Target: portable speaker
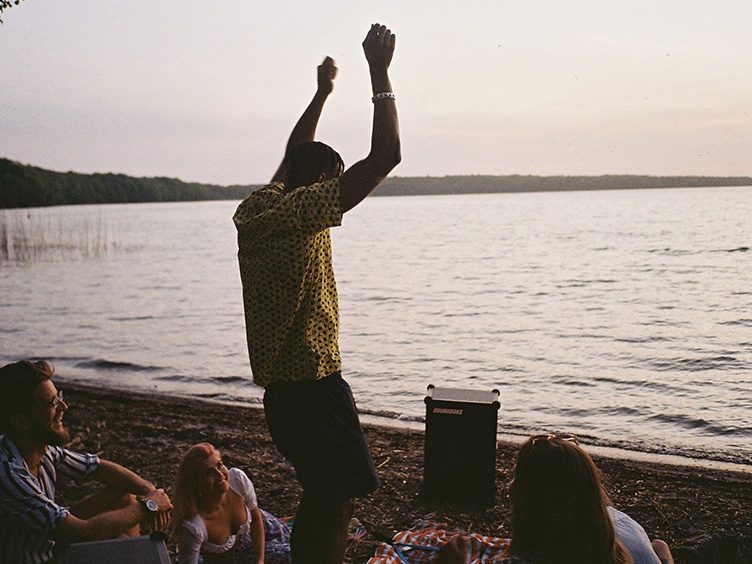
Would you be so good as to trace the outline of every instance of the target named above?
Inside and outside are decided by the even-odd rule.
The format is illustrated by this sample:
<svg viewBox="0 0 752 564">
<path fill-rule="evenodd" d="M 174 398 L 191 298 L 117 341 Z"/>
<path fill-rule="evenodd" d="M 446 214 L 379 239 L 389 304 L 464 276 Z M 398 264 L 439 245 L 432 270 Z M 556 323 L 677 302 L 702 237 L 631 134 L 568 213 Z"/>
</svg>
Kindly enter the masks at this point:
<svg viewBox="0 0 752 564">
<path fill-rule="evenodd" d="M 426 414 L 424 457 L 423 498 L 432 500 L 489 506 L 494 506 L 496 489 L 495 478 L 496 468 L 497 425 L 499 391 L 495 389 L 489 392 L 463 389 L 439 388 L 429 385 L 428 389 L 429 395 L 425 398 Z"/>
</svg>

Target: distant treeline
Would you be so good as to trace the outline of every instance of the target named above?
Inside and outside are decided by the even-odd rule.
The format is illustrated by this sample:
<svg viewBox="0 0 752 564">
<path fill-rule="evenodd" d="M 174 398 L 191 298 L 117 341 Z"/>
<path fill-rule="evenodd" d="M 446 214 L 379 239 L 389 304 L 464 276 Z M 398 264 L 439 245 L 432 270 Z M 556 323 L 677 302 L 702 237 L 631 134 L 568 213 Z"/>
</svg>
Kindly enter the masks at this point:
<svg viewBox="0 0 752 564">
<path fill-rule="evenodd" d="M 170 178 L 139 178 L 118 174 L 88 174 L 56 172 L 0 158 L 0 208 L 9 208 L 109 203 L 164 202 L 207 200 L 241 200 L 260 185 L 224 186 L 192 183 Z M 585 176 L 533 176 L 529 175 L 477 176 L 411 177 L 390 177 L 376 190 L 376 195 L 428 195 L 552 191 L 685 187 L 752 186 L 752 177 L 654 176 L 623 175 Z"/>
<path fill-rule="evenodd" d="M 487 175 L 423 177 L 400 177 L 388 178 L 378 189 L 378 195 L 433 195 L 554 191 L 573 191 L 627 189 L 705 187 L 734 186 L 752 186 L 752 177 L 661 176 L 622 175 L 578 176 L 550 176 L 516 175 L 493 176 Z"/>
<path fill-rule="evenodd" d="M 0 208 L 30 207 L 87 204 L 184 201 L 228 199 L 242 199 L 250 192 L 250 187 L 231 186 L 227 187 L 184 182 L 177 179 L 165 178 L 137 178 L 119 174 L 83 174 L 71 172 L 63 173 L 25 165 L 5 159 L 0 159 Z"/>
</svg>

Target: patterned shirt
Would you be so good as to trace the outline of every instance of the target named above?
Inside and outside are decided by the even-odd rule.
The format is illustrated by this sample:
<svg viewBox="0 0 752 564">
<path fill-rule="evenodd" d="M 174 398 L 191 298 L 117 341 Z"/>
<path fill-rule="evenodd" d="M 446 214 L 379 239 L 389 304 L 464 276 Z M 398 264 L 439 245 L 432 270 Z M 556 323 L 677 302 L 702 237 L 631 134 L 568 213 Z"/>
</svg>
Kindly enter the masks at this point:
<svg viewBox="0 0 752 564">
<path fill-rule="evenodd" d="M 338 178 L 306 187 L 302 186 L 285 194 L 281 183 L 271 184 L 253 193 L 240 204 L 233 218 L 238 232 L 238 254 L 243 291 L 248 348 L 254 382 L 265 388 L 271 383 L 319 379 L 341 370 L 341 359 L 338 346 L 339 316 L 337 291 L 332 264 L 329 227 L 340 226 L 342 218 Z"/>
<path fill-rule="evenodd" d="M 99 466 L 99 459 L 96 455 L 76 453 L 58 446 L 48 446 L 38 470 L 38 476 L 34 477 L 14 443 L 4 435 L 0 435 L 0 562 L 31 564 L 46 562 L 51 558 L 54 544 L 50 537 L 58 524 L 70 514 L 70 510 L 55 503 L 55 484 L 58 472 L 72 479 L 81 480 L 91 475 Z"/>
</svg>

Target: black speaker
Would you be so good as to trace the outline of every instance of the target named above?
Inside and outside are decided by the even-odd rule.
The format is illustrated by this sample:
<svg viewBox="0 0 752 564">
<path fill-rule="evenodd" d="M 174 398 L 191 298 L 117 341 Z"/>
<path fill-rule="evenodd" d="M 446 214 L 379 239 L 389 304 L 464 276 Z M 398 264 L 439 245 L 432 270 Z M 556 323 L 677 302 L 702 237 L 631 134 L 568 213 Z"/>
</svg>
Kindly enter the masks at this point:
<svg viewBox="0 0 752 564">
<path fill-rule="evenodd" d="M 154 533 L 150 536 L 140 536 L 67 544 L 58 551 L 58 564 L 170 564 L 169 555 L 164 540 L 166 536 L 162 533 Z"/>
<path fill-rule="evenodd" d="M 496 483 L 495 485 L 498 411 L 500 407 L 498 390 L 483 391 L 434 387 L 430 385 L 425 399 L 426 413 L 424 456 L 423 497 L 431 500 L 488 506 L 495 505 Z"/>
</svg>

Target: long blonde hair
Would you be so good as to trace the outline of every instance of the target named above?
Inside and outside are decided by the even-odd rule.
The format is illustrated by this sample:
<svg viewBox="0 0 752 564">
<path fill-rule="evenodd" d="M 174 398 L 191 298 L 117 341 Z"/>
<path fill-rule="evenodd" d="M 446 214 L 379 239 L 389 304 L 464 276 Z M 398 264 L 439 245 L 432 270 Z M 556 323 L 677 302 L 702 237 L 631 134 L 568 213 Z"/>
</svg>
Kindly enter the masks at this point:
<svg viewBox="0 0 752 564">
<path fill-rule="evenodd" d="M 597 468 L 590 457 L 579 445 L 575 437 L 550 435 L 529 438 L 520 449 L 510 490 L 512 505 L 511 525 L 512 539 L 506 554 L 520 556 L 533 556 L 537 562 L 548 564 L 632 564 L 632 558 L 617 539 L 607 509 L 610 504 Z"/>
<path fill-rule="evenodd" d="M 172 523 L 173 534 L 177 535 L 182 527 L 183 522 L 197 514 L 197 501 L 199 494 L 199 482 L 202 476 L 202 470 L 201 463 L 210 457 L 217 450 L 209 443 L 203 442 L 189 448 L 184 455 L 178 467 L 172 496 L 173 508 L 171 523 Z"/>
</svg>

